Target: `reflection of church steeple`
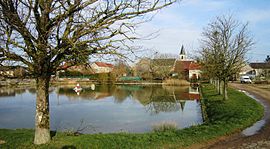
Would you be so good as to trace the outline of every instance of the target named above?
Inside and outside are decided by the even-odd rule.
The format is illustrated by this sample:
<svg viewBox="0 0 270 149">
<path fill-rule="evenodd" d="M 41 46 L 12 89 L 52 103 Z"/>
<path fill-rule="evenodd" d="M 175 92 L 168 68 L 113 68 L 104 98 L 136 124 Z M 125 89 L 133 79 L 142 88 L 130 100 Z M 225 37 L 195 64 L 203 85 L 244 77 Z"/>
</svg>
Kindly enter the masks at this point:
<svg viewBox="0 0 270 149">
<path fill-rule="evenodd" d="M 186 60 L 186 54 L 183 44 L 181 47 L 180 55 L 179 53 L 180 59 L 180 61 L 182 61 Z"/>
<path fill-rule="evenodd" d="M 184 100 L 180 100 L 180 102 L 181 110 L 184 111 L 184 109 L 186 101 Z"/>
</svg>

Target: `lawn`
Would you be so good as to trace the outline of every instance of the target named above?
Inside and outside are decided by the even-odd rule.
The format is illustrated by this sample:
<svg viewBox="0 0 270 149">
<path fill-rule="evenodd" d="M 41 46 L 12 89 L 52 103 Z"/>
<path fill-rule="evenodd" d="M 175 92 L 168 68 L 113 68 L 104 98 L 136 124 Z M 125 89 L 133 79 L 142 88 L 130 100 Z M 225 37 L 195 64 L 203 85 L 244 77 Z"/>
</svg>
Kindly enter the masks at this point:
<svg viewBox="0 0 270 149">
<path fill-rule="evenodd" d="M 251 125 L 263 116 L 263 107 L 254 100 L 248 97 L 244 94 L 230 88 L 228 91 L 229 95 L 229 99 L 225 101 L 222 100 L 222 96 L 217 94 L 214 87 L 208 84 L 204 84 L 202 87 L 202 91 L 204 98 L 203 100 L 205 112 L 207 116 L 206 122 L 204 124 L 184 129 L 178 130 L 173 129 L 159 132 L 152 132 L 141 134 L 122 133 L 104 134 L 88 134 L 76 136 L 69 133 L 56 132 L 52 138 L 52 140 L 49 144 L 37 146 L 32 144 L 34 136 L 34 130 L 24 130 L 26 129 L 12 130 L 0 129 L 0 148 L 93 148 L 133 148 L 180 148 L 196 144 L 203 143 L 215 138 L 222 136 L 238 132 Z"/>
</svg>

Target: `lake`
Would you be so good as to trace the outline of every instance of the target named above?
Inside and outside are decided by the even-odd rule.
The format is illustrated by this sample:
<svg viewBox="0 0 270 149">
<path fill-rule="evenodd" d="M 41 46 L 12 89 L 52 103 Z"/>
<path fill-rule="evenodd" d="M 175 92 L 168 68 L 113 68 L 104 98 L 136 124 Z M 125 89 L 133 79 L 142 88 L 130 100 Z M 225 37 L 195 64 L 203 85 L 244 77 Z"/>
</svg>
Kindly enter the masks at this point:
<svg viewBox="0 0 270 149">
<path fill-rule="evenodd" d="M 77 93 L 73 90 L 74 86 L 58 86 L 50 88 L 50 103 L 51 129 L 59 131 L 78 131 L 82 133 L 95 133 L 126 132 L 134 132 L 138 133 L 151 131 L 153 126 L 159 124 L 166 122 L 175 123 L 178 128 L 184 128 L 203 123 L 200 102 L 200 96 L 197 88 L 185 87 L 179 87 L 156 85 L 115 85 L 111 86 L 107 85 L 96 85 L 94 88 L 89 86 L 82 86 L 81 92 Z M 0 128 L 34 128 L 35 112 L 35 88 L 0 88 Z"/>
</svg>

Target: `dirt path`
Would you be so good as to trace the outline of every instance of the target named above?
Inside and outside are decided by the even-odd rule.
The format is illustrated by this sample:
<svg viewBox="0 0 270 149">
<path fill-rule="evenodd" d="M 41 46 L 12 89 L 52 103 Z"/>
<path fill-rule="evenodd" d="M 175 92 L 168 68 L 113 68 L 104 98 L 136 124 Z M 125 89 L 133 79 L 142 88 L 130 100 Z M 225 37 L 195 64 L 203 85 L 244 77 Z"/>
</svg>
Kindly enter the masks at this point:
<svg viewBox="0 0 270 149">
<path fill-rule="evenodd" d="M 265 109 L 265 113 L 263 119 L 265 123 L 263 127 L 255 134 L 250 136 L 245 136 L 242 132 L 237 134 L 236 134 L 226 137 L 221 138 L 214 142 L 210 143 L 202 148 L 220 149 L 235 148 L 244 148 L 242 149 L 249 148 L 270 148 L 270 91 L 256 87 L 256 85 L 241 84 L 233 83 L 230 86 L 239 90 L 242 90 L 247 92 L 251 95 L 255 97 L 257 99 L 264 105 Z"/>
</svg>

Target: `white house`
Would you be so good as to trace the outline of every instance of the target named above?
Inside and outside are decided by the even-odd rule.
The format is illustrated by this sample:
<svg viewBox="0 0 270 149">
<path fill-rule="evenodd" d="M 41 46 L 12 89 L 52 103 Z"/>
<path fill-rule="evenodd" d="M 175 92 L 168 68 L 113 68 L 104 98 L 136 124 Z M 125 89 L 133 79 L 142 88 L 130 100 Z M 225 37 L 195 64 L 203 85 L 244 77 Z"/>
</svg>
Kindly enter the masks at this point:
<svg viewBox="0 0 270 149">
<path fill-rule="evenodd" d="M 95 73 L 108 73 L 112 71 L 114 66 L 112 64 L 101 62 L 95 62 L 90 65 L 92 69 L 94 72 Z"/>
<path fill-rule="evenodd" d="M 270 63 L 250 63 L 251 68 L 253 69 L 255 77 L 256 76 L 262 76 L 269 75 L 268 73 L 270 70 Z"/>
</svg>

